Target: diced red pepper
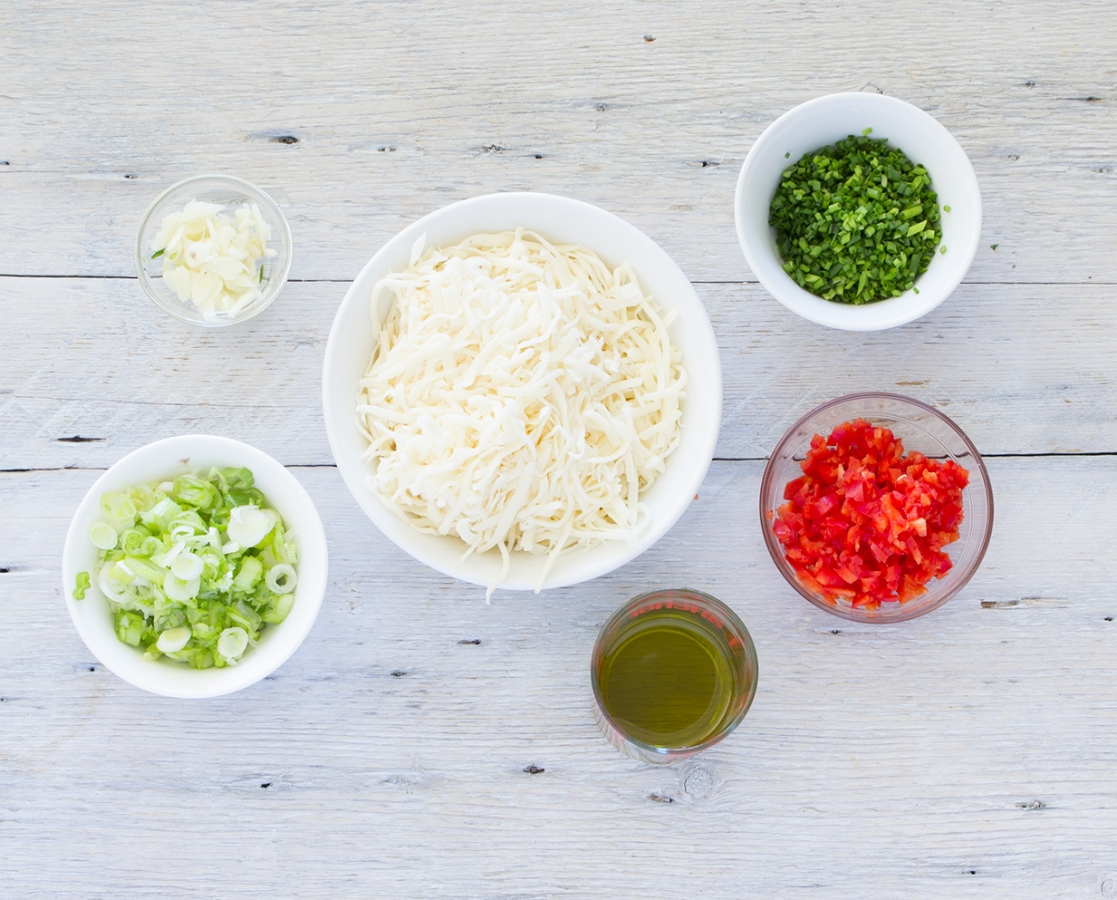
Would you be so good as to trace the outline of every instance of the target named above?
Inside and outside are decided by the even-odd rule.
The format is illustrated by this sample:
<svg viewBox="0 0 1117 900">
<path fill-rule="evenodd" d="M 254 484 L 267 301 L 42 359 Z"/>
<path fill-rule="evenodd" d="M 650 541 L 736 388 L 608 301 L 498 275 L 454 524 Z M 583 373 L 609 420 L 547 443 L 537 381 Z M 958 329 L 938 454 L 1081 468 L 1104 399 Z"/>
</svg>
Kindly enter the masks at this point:
<svg viewBox="0 0 1117 900">
<path fill-rule="evenodd" d="M 844 597 L 856 608 L 877 608 L 883 602 L 906 602 L 926 592 L 926 583 L 949 572 L 952 562 L 942 548 L 958 539 L 963 515 L 962 493 L 968 482 L 968 471 L 950 459 L 941 463 L 916 452 L 905 454 L 903 444 L 890 430 L 860 419 L 838 425 L 827 438 L 815 434 L 801 467 L 804 474 L 785 485 L 784 500 L 773 520 L 772 528 L 803 585 L 832 602 Z"/>
</svg>

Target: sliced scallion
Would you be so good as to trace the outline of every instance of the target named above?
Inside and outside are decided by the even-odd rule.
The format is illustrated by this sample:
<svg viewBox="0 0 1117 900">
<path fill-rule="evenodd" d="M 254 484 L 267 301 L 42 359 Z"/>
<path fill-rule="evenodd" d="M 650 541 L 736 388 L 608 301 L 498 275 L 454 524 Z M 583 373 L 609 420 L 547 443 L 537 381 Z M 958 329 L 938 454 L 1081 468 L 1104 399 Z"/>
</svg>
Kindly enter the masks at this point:
<svg viewBox="0 0 1117 900">
<path fill-rule="evenodd" d="M 278 514 L 270 508 L 247 468 L 224 468 L 182 475 L 177 478 L 104 494 L 100 504 L 105 520 L 91 527 L 90 538 L 100 551 L 100 561 L 92 579 L 89 572 L 78 573 L 73 598 L 82 599 L 93 581 L 109 602 L 118 639 L 142 650 L 146 659 L 165 657 L 198 668 L 232 665 L 258 640 L 265 625 L 282 623 L 291 610 L 295 597 L 297 550 Z"/>
</svg>

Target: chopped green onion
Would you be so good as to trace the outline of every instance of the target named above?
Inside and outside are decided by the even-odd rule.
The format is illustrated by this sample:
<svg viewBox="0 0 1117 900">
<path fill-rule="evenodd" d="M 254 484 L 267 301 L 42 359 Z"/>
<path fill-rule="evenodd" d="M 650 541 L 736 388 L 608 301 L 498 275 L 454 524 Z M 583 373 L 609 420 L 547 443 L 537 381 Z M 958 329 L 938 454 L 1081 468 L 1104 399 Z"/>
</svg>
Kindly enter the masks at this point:
<svg viewBox="0 0 1117 900">
<path fill-rule="evenodd" d="M 943 210 L 948 213 L 951 212 L 951 207 L 948 205 L 943 205 Z"/>
<path fill-rule="evenodd" d="M 281 623 L 290 612 L 295 598 L 297 550 L 278 514 L 270 508 L 247 468 L 224 468 L 198 472 L 102 495 L 101 510 L 106 520 L 92 526 L 89 537 L 103 554 L 92 580 L 89 572 L 78 573 L 73 598 L 81 600 L 94 579 L 114 615 L 114 630 L 121 641 L 142 650 L 145 660 L 165 658 L 197 668 L 234 666 L 246 650 L 258 641 L 263 627 Z"/>
<path fill-rule="evenodd" d="M 163 255 L 165 251 L 165 248 L 159 250 L 152 254 L 151 258 L 154 259 L 159 257 Z"/>
<path fill-rule="evenodd" d="M 786 273 L 802 287 L 827 300 L 857 305 L 899 296 L 911 288 L 928 266 L 941 235 L 938 225 L 941 215 L 929 172 L 885 140 L 870 138 L 871 128 L 808 154 L 784 171 L 769 210 L 769 224 L 776 229 L 776 242 Z"/>
<path fill-rule="evenodd" d="M 164 653 L 175 653 L 183 649 L 190 640 L 192 633 L 189 626 L 180 626 L 164 630 L 160 635 L 156 643 L 157 648 Z"/>
<path fill-rule="evenodd" d="M 279 564 L 268 570 L 265 580 L 269 589 L 278 594 L 286 594 L 293 590 L 297 582 L 297 576 L 293 567 L 286 564 Z"/>
<path fill-rule="evenodd" d="M 996 251 L 999 245 L 999 244 L 995 244 L 997 243 L 991 245 L 991 249 L 995 251 Z"/>
<path fill-rule="evenodd" d="M 250 592 L 255 586 L 263 573 L 263 566 L 258 557 L 252 556 L 247 556 L 242 559 L 241 565 L 233 581 L 234 588 L 243 592 Z"/>
<path fill-rule="evenodd" d="M 217 644 L 217 650 L 228 662 L 232 663 L 244 653 L 248 643 L 248 635 L 243 627 L 232 627 L 222 631 Z"/>
<path fill-rule="evenodd" d="M 114 549 L 117 545 L 118 541 L 118 535 L 115 529 L 110 525 L 104 522 L 97 522 L 90 528 L 90 538 L 94 545 L 100 549 L 107 551 Z"/>
</svg>

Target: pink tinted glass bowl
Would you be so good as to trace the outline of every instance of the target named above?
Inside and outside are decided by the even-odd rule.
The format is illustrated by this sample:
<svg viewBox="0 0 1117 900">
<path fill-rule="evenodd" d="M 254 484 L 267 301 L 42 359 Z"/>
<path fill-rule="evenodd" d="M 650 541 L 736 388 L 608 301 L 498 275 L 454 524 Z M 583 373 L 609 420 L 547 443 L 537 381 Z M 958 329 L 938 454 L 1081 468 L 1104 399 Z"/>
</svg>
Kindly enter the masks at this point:
<svg viewBox="0 0 1117 900">
<path fill-rule="evenodd" d="M 950 418 L 920 401 L 898 395 L 874 392 L 843 396 L 817 407 L 794 424 L 775 446 L 765 470 L 760 491 L 761 526 L 770 555 L 787 582 L 812 604 L 837 616 L 858 622 L 887 623 L 906 621 L 936 609 L 956 595 L 968 583 L 982 562 L 991 536 L 994 512 L 993 494 L 988 474 L 976 446 Z M 785 558 L 783 548 L 773 531 L 772 518 L 784 499 L 784 487 L 803 473 L 800 466 L 816 433 L 827 437 L 837 425 L 860 418 L 888 428 L 903 441 L 905 452 L 917 451 L 934 460 L 952 459 L 969 472 L 969 484 L 963 492 L 963 519 L 958 540 L 945 548 L 954 566 L 943 577 L 930 580 L 925 594 L 902 603 L 883 603 L 876 609 L 856 608 L 840 598 L 834 602 L 805 587 Z"/>
</svg>

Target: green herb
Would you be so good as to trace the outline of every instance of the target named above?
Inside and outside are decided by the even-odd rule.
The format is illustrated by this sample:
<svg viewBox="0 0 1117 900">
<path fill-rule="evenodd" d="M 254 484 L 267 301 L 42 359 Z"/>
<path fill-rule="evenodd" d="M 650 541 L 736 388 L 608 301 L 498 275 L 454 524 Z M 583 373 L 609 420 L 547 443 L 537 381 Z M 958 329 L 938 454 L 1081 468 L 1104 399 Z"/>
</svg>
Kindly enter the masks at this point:
<svg viewBox="0 0 1117 900">
<path fill-rule="evenodd" d="M 287 617 L 295 598 L 297 551 L 278 514 L 268 507 L 247 468 L 224 468 L 182 475 L 170 481 L 156 482 L 102 495 L 101 510 L 106 519 L 91 528 L 91 538 L 102 551 L 95 582 L 109 603 L 118 639 L 142 650 L 148 660 L 163 656 L 200 668 L 234 666 L 248 647 L 255 644 L 266 624 L 278 624 Z M 78 574 L 75 598 L 91 585 L 88 572 Z"/>
<path fill-rule="evenodd" d="M 951 212 L 951 207 L 948 205 L 943 205 L 943 210 L 948 213 Z"/>
<path fill-rule="evenodd" d="M 87 570 L 77 573 L 75 589 L 72 595 L 74 599 L 79 601 L 84 599 L 85 595 L 85 591 L 91 587 L 90 576 Z"/>
<path fill-rule="evenodd" d="M 784 270 L 802 287 L 825 299 L 854 304 L 869 303 L 897 296 L 914 287 L 915 281 L 926 269 L 941 238 L 939 205 L 927 169 L 910 161 L 901 149 L 889 146 L 886 140 L 869 138 L 870 128 L 856 135 L 807 154 L 785 171 L 769 209 L 769 224 L 775 228 Z"/>
<path fill-rule="evenodd" d="M 163 255 L 165 251 L 165 248 L 159 250 L 152 254 L 151 258 L 154 259 L 159 257 Z"/>
<path fill-rule="evenodd" d="M 990 245 L 992 250 L 996 251 L 999 245 L 1000 244 L 995 243 L 995 244 Z"/>
<path fill-rule="evenodd" d="M 258 279 L 259 283 L 263 283 L 264 273 L 263 267 L 262 265 L 259 271 L 259 277 Z"/>
<path fill-rule="evenodd" d="M 786 152 L 785 154 L 785 158 L 790 158 L 790 152 Z"/>
</svg>

